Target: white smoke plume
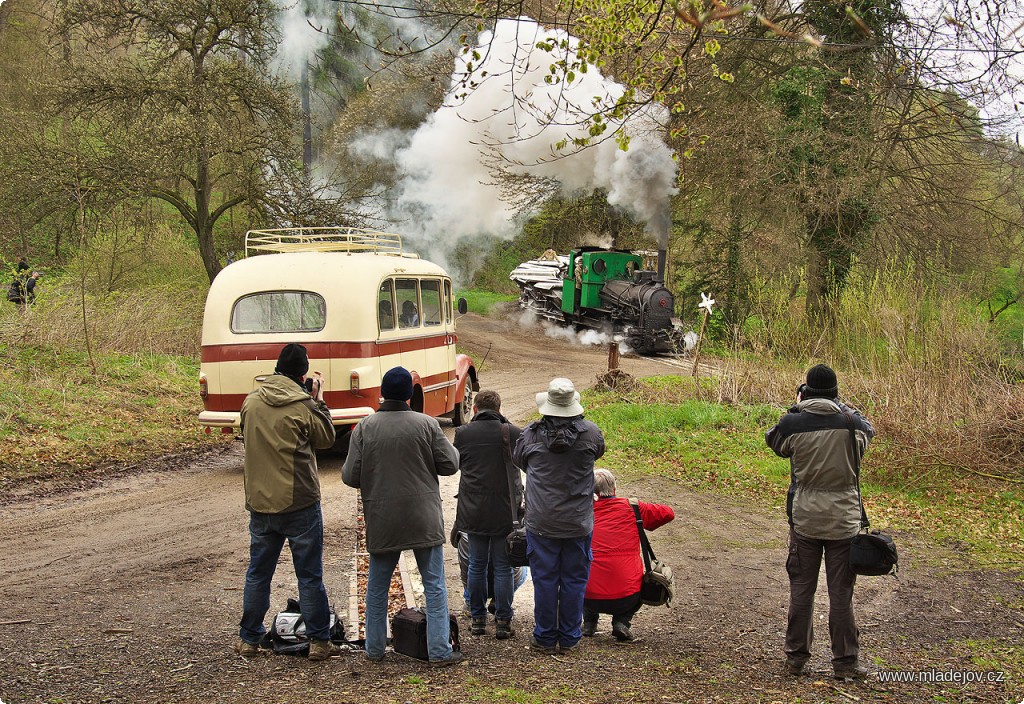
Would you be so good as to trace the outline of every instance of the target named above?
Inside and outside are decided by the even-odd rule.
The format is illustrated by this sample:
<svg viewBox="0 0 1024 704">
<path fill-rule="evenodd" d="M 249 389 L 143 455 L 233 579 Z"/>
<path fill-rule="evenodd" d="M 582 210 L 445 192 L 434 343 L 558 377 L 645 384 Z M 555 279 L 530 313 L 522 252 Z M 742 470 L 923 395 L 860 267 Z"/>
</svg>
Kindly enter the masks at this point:
<svg viewBox="0 0 1024 704">
<path fill-rule="evenodd" d="M 276 56 L 273 65 L 275 69 L 284 73 L 294 80 L 299 80 L 304 66 L 314 61 L 316 52 L 325 47 L 330 39 L 329 32 L 333 29 L 334 15 L 327 3 L 316 1 L 304 2 L 296 0 L 292 2 L 283 2 L 279 4 L 280 14 L 278 24 L 280 39 Z"/>
<path fill-rule="evenodd" d="M 571 145 L 563 155 L 553 148 L 557 141 L 587 136 L 583 122 L 598 106 L 610 106 L 623 92 L 622 86 L 602 76 L 593 65 L 584 73 L 576 71 L 574 81 L 544 81 L 550 65 L 561 60 L 574 61 L 578 41 L 561 30 L 546 30 L 528 18 L 498 21 L 493 31 L 482 32 L 476 48 L 458 57 L 450 89 L 441 107 L 424 122 L 394 154 L 394 164 L 403 176 L 391 193 L 392 200 L 382 207 L 397 230 L 408 234 L 421 254 L 442 258 L 460 239 L 481 235 L 511 238 L 517 231 L 516 211 L 503 200 L 489 163 L 496 159 L 513 173 L 554 179 L 565 194 L 606 189 L 609 202 L 645 222 L 664 244 L 668 230 L 665 220 L 669 199 L 676 191 L 676 162 L 660 135 L 668 113 L 662 105 L 651 105 L 621 125 L 611 124 L 602 141 L 573 153 Z M 352 150 L 354 156 L 383 151 L 371 144 L 384 135 L 365 135 Z M 610 135 L 620 126 L 631 138 L 628 151 L 622 151 Z M 475 86 L 467 91 L 459 86 L 472 62 Z M 552 42 L 556 48 L 552 53 L 536 47 L 541 42 Z"/>
</svg>

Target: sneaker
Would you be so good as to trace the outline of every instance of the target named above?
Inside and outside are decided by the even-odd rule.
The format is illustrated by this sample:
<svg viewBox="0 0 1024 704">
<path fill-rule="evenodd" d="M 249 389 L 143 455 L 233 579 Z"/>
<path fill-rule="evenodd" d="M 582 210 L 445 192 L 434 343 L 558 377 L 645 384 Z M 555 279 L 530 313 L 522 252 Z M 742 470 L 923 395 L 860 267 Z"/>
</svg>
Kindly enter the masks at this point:
<svg viewBox="0 0 1024 704">
<path fill-rule="evenodd" d="M 581 642 L 577 641 L 577 642 L 570 645 L 560 644 L 559 643 L 558 650 L 561 653 L 568 653 L 574 651 L 579 648 Z"/>
<path fill-rule="evenodd" d="M 834 677 L 838 680 L 864 680 L 870 675 L 870 669 L 858 661 L 850 665 L 838 666 L 834 667 Z"/>
<path fill-rule="evenodd" d="M 496 622 L 496 627 L 495 638 L 499 640 L 510 639 L 514 634 L 514 630 L 511 621 L 498 619 Z"/>
<path fill-rule="evenodd" d="M 584 621 L 582 625 L 582 635 L 585 637 L 594 637 L 596 634 L 597 626 L 597 622 Z"/>
<path fill-rule="evenodd" d="M 444 667 L 456 665 L 464 661 L 465 657 L 461 651 L 453 651 L 451 655 L 447 658 L 439 660 L 429 660 L 429 667 Z"/>
<path fill-rule="evenodd" d="M 784 664 L 784 670 L 785 674 L 796 677 L 803 676 L 805 673 L 805 663 L 801 663 L 787 659 Z"/>
<path fill-rule="evenodd" d="M 254 657 L 258 655 L 259 651 L 259 646 L 240 639 L 233 645 L 233 651 L 237 654 L 243 657 Z"/>
<path fill-rule="evenodd" d="M 475 636 L 485 635 L 486 631 L 486 618 L 473 618 L 471 625 L 471 634 Z"/>
<path fill-rule="evenodd" d="M 618 622 L 613 622 L 612 627 L 612 634 L 618 641 L 622 642 L 633 641 L 634 637 L 630 629 L 629 625 Z"/>
<path fill-rule="evenodd" d="M 530 649 L 536 652 L 544 654 L 553 654 L 557 652 L 557 649 L 555 645 L 546 646 L 539 643 L 534 636 L 531 636 L 529 644 Z"/>
<path fill-rule="evenodd" d="M 311 643 L 308 656 L 308 659 L 312 661 L 321 661 L 326 660 L 331 657 L 340 655 L 343 651 L 340 647 L 328 640 L 313 640 Z"/>
<path fill-rule="evenodd" d="M 381 654 L 377 656 L 368 654 L 367 652 L 366 656 L 368 660 L 375 663 L 379 663 L 383 661 L 385 657 L 385 653 L 381 653 Z"/>
</svg>

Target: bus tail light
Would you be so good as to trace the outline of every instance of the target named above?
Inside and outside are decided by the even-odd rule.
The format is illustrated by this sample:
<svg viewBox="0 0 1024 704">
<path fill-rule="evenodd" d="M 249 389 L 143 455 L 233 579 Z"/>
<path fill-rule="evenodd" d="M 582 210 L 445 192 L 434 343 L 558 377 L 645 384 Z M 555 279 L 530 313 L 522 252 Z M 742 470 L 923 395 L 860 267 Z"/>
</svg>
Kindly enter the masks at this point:
<svg viewBox="0 0 1024 704">
<path fill-rule="evenodd" d="M 350 375 L 350 391 L 355 394 L 358 394 L 360 390 L 360 378 L 358 372 L 352 372 Z"/>
<path fill-rule="evenodd" d="M 199 390 L 201 399 L 206 400 L 208 397 L 208 381 L 205 376 L 201 376 L 199 382 Z"/>
</svg>

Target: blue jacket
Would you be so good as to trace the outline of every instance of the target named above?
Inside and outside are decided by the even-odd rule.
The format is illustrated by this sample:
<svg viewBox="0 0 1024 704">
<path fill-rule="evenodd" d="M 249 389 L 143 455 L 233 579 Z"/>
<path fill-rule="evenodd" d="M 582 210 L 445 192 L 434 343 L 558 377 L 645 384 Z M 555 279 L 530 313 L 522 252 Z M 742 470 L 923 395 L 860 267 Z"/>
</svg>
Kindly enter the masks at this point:
<svg viewBox="0 0 1024 704">
<path fill-rule="evenodd" d="M 565 418 L 546 416 L 525 428 L 516 446 L 513 458 L 514 463 L 526 473 L 526 527 L 531 532 L 548 538 L 579 538 L 592 534 L 594 519 L 593 509 L 594 463 L 606 452 L 603 434 L 596 425 L 580 416 Z"/>
</svg>

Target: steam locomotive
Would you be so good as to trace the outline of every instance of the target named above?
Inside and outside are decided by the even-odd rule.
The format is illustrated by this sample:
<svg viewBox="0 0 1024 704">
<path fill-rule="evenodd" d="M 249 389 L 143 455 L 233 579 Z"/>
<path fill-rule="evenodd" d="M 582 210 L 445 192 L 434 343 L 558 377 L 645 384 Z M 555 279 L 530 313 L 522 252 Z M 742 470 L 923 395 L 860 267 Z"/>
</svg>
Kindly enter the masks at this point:
<svg viewBox="0 0 1024 704">
<path fill-rule="evenodd" d="M 520 287 L 520 306 L 558 324 L 592 329 L 618 336 L 636 352 L 646 354 L 677 351 L 682 347 L 682 328 L 679 320 L 674 317 L 674 296 L 664 285 L 662 277 L 654 271 L 643 270 L 643 257 L 628 251 L 586 247 L 571 251 L 568 256 L 558 255 L 549 249 L 541 258 L 522 263 L 509 276 Z"/>
</svg>

